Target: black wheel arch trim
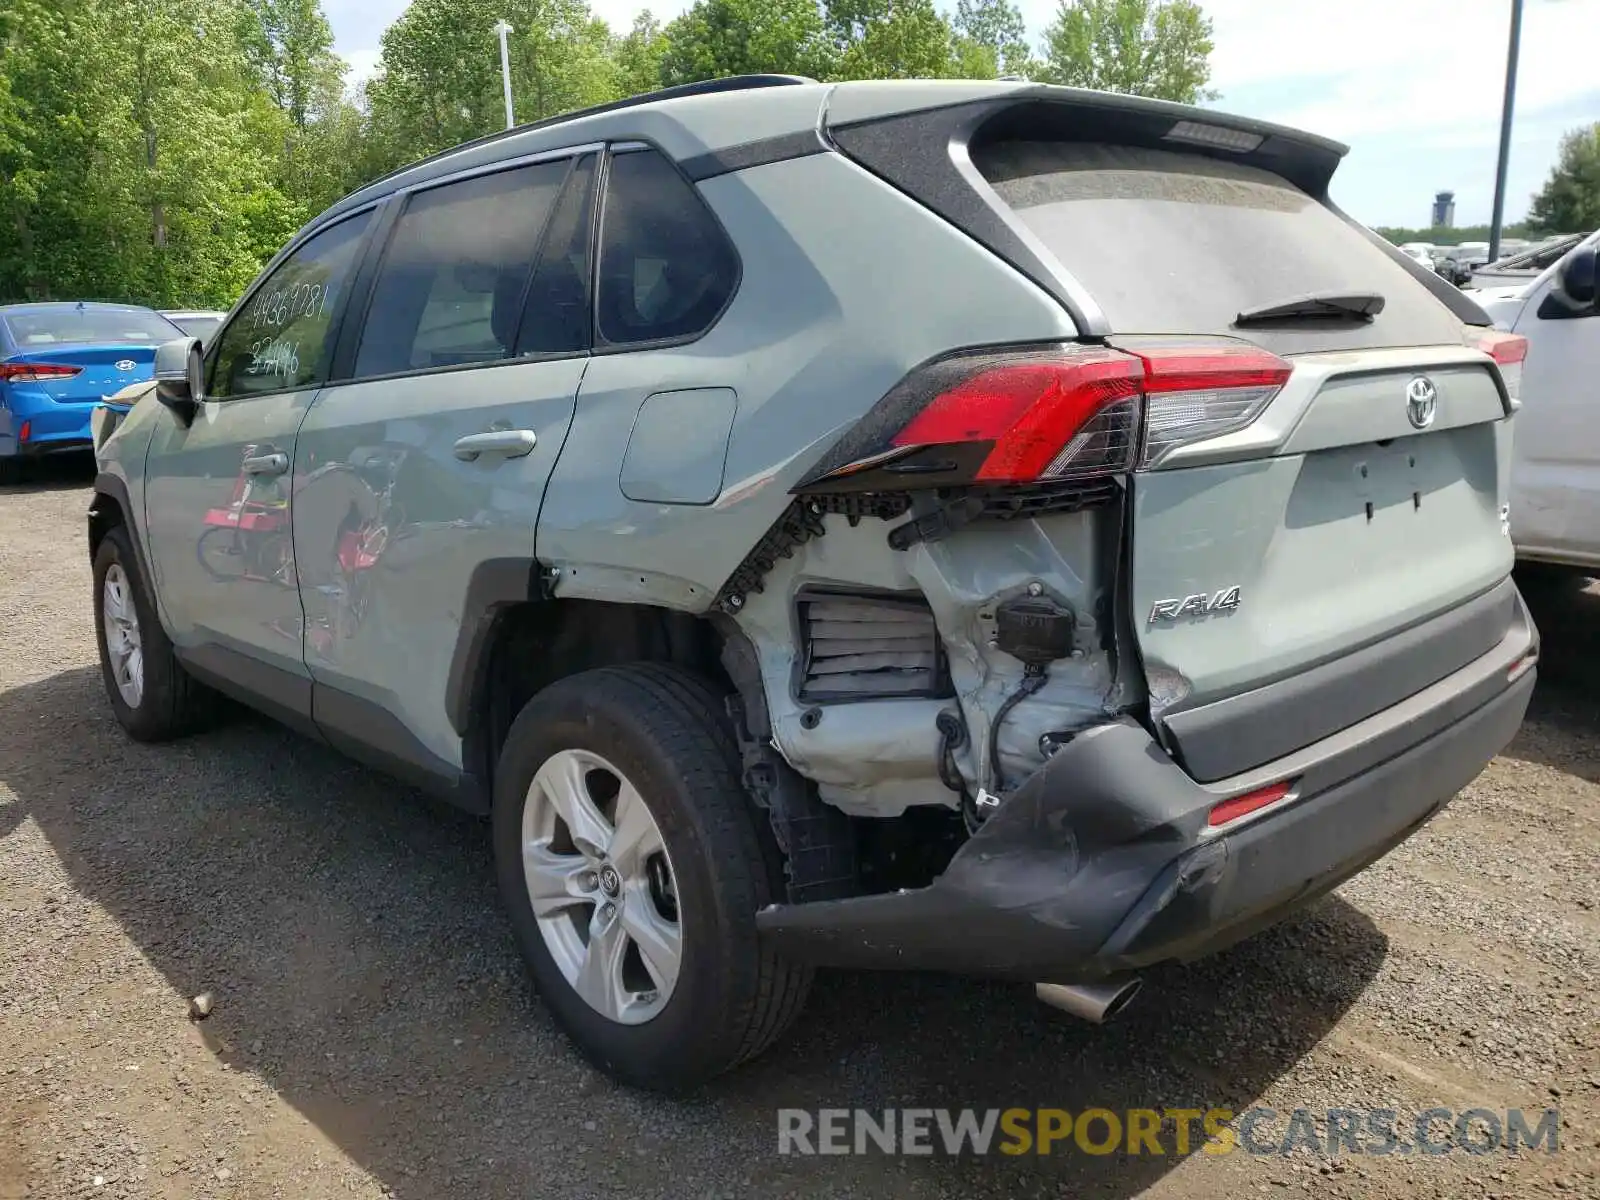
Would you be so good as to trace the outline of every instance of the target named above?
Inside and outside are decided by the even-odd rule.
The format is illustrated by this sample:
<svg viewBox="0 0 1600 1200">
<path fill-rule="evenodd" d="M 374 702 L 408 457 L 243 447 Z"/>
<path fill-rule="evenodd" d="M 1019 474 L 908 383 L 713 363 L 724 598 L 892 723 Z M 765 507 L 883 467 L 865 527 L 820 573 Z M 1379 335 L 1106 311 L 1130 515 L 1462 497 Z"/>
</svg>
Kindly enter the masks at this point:
<svg viewBox="0 0 1600 1200">
<path fill-rule="evenodd" d="M 136 557 L 138 569 L 159 614 L 160 608 L 156 593 L 156 583 L 144 545 L 137 518 L 126 483 L 122 478 L 109 472 L 102 471 L 97 474 L 93 487 L 93 494 L 87 514 L 89 525 L 91 556 L 95 551 L 96 545 L 93 539 L 93 523 L 101 511 L 100 505 L 103 498 L 112 501 L 120 508 L 123 516 L 122 526 L 126 529 Z"/>
<path fill-rule="evenodd" d="M 477 564 L 467 582 L 456 643 L 447 678 L 446 715 L 457 735 L 467 738 L 488 677 L 489 655 L 500 618 L 508 607 L 547 598 L 542 565 L 533 557 L 505 557 L 485 560 Z"/>
</svg>

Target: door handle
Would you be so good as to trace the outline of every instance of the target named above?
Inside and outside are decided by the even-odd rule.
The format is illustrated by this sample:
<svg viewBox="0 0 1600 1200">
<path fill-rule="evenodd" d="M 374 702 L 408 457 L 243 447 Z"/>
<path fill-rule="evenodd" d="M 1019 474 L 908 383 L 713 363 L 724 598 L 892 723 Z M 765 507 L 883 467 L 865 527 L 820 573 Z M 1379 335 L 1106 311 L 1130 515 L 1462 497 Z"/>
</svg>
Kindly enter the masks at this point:
<svg viewBox="0 0 1600 1200">
<path fill-rule="evenodd" d="M 454 442 L 454 453 L 459 460 L 470 462 L 475 460 L 481 455 L 492 454 L 507 458 L 523 457 L 536 447 L 537 441 L 535 431 L 527 429 L 508 430 L 494 430 L 465 436 Z"/>
<path fill-rule="evenodd" d="M 251 475 L 280 475 L 286 472 L 289 466 L 288 454 L 281 452 L 245 457 L 242 464 L 244 472 Z"/>
</svg>

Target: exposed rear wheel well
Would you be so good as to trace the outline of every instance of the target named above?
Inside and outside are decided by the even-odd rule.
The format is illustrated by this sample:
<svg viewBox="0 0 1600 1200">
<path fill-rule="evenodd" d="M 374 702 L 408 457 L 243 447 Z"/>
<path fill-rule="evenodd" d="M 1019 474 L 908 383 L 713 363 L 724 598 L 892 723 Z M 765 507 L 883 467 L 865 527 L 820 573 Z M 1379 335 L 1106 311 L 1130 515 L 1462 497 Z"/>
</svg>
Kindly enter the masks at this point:
<svg viewBox="0 0 1600 1200">
<path fill-rule="evenodd" d="M 464 749 L 467 769 L 483 781 L 491 780 L 507 731 L 529 699 L 556 681 L 595 668 L 639 662 L 674 663 L 734 691 L 720 660 L 722 637 L 707 618 L 650 605 L 550 598 L 508 606 L 497 615 L 473 695 Z"/>
</svg>

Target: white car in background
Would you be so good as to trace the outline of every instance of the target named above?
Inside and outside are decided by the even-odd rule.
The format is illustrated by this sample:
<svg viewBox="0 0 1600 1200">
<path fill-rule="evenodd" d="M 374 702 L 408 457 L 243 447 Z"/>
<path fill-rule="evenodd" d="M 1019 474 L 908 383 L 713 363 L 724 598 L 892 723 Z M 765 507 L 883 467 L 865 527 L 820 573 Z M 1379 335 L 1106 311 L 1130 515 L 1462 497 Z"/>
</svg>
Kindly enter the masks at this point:
<svg viewBox="0 0 1600 1200">
<path fill-rule="evenodd" d="M 1438 249 L 1429 243 L 1405 243 L 1397 247 L 1402 253 L 1411 258 L 1427 270 L 1435 270 L 1435 255 Z"/>
<path fill-rule="evenodd" d="M 207 343 L 211 334 L 219 327 L 226 316 L 225 312 L 209 310 L 163 310 L 162 315 L 175 324 L 187 335 L 201 339 L 203 343 Z"/>
<path fill-rule="evenodd" d="M 1527 338 L 1527 355 L 1520 386 L 1521 409 L 1516 418 L 1511 486 L 1510 527 L 1518 558 L 1524 561 L 1560 565 L 1600 574 L 1600 419 L 1600 295 L 1597 291 L 1597 260 L 1600 254 L 1600 232 L 1589 235 L 1529 283 L 1469 291 L 1501 329 Z"/>
</svg>

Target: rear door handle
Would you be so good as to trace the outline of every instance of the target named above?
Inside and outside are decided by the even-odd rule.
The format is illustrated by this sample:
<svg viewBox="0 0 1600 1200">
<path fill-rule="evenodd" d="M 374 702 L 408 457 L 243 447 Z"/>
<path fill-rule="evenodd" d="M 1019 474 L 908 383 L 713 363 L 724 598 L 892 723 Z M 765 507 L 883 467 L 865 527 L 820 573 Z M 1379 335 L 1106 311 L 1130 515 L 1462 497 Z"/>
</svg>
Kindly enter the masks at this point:
<svg viewBox="0 0 1600 1200">
<path fill-rule="evenodd" d="M 505 458 L 524 457 L 535 448 L 537 441 L 535 431 L 527 429 L 508 430 L 496 430 L 464 436 L 454 443 L 454 451 L 457 458 L 463 461 L 474 461 L 481 455 L 498 455 Z"/>
<path fill-rule="evenodd" d="M 287 454 L 282 452 L 275 452 L 262 455 L 248 456 L 243 459 L 243 469 L 246 474 L 255 475 L 280 475 L 288 471 L 289 461 Z"/>
</svg>

